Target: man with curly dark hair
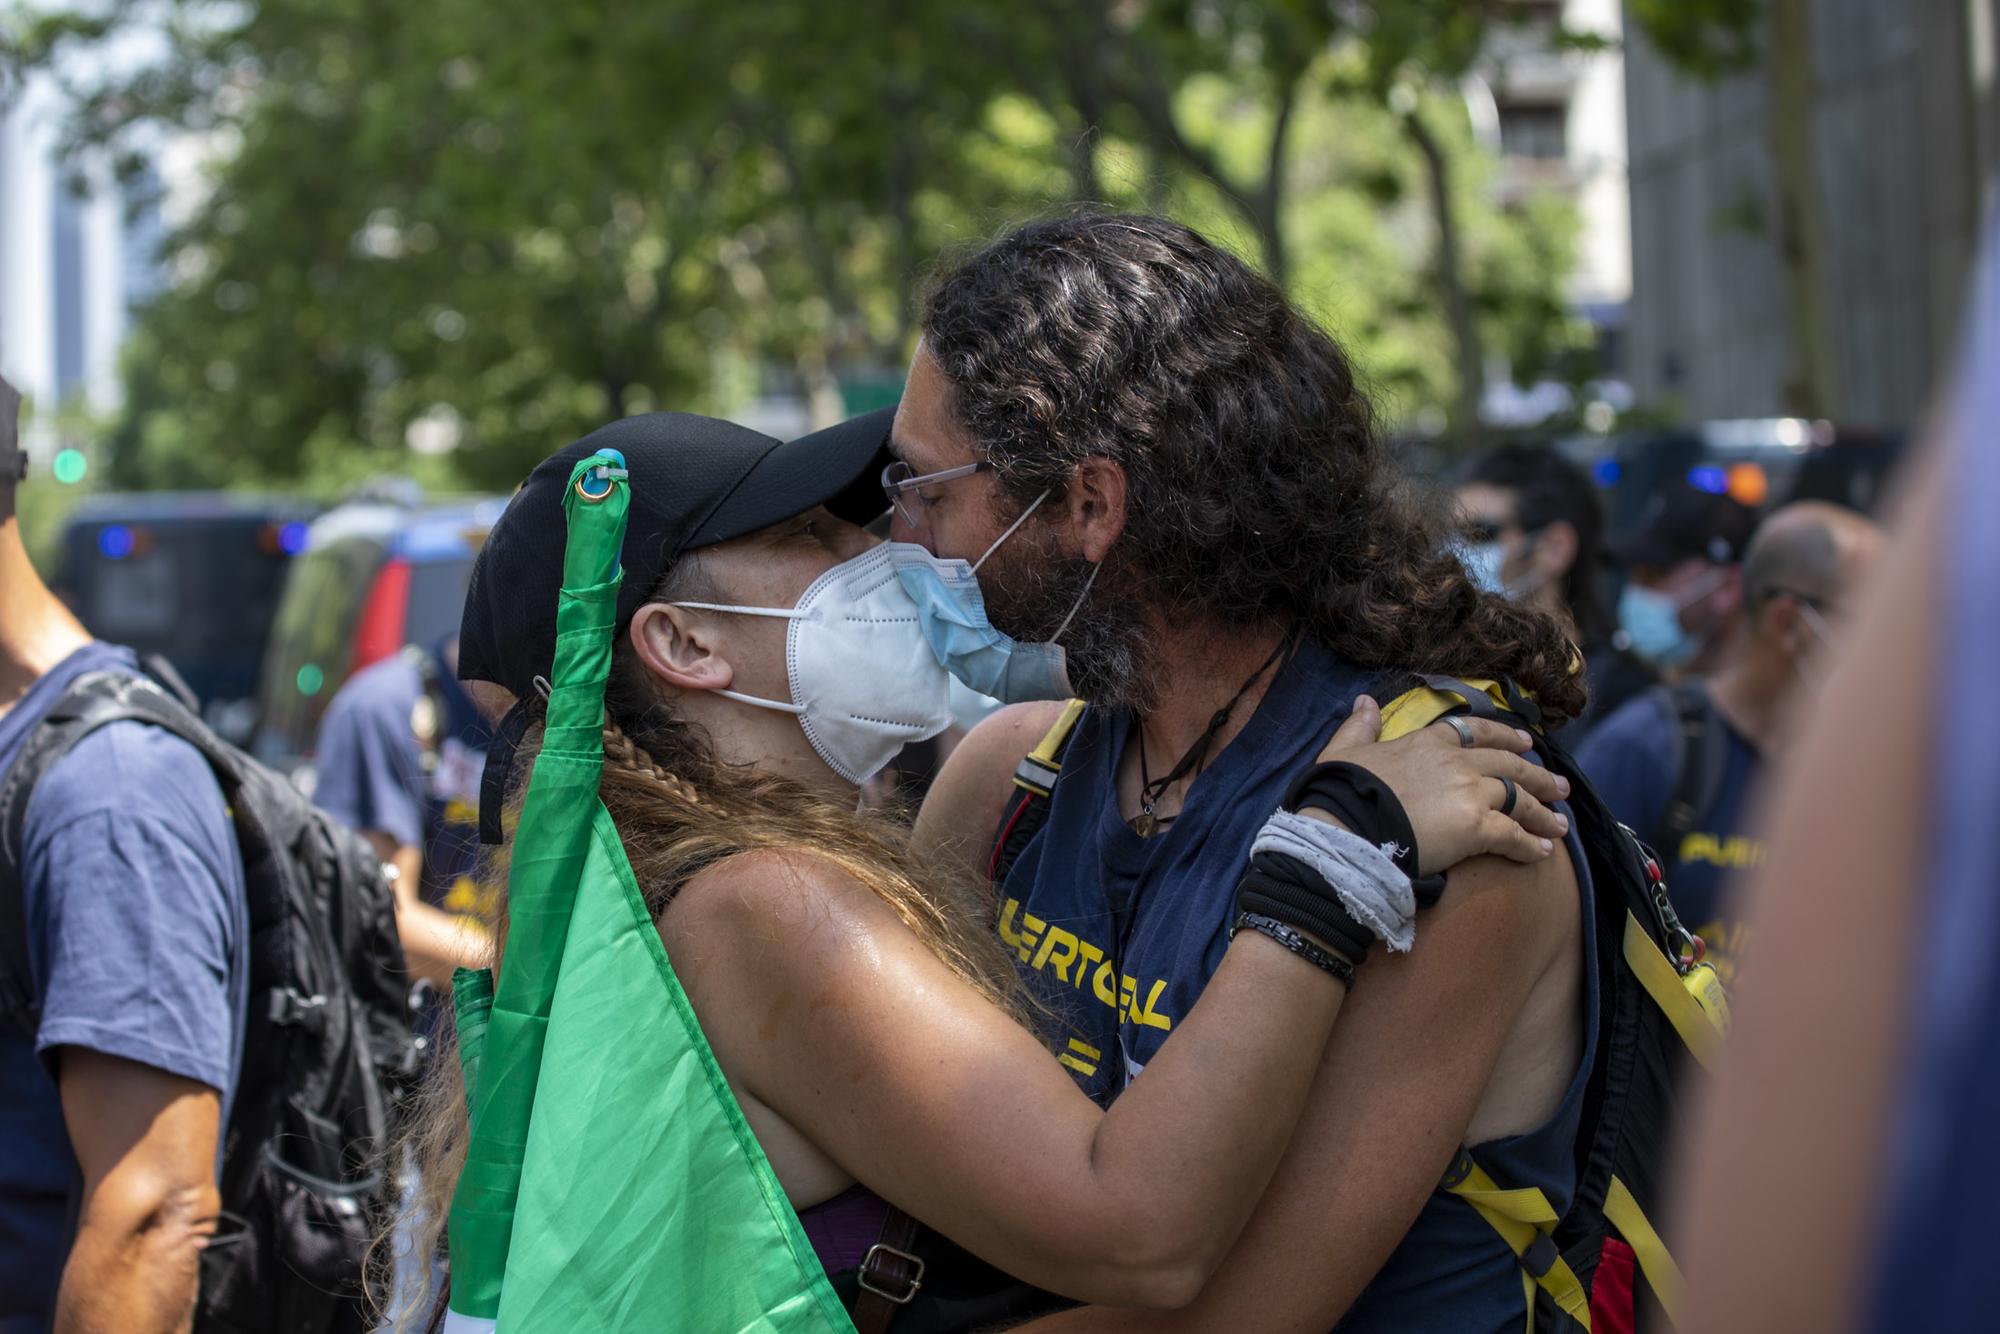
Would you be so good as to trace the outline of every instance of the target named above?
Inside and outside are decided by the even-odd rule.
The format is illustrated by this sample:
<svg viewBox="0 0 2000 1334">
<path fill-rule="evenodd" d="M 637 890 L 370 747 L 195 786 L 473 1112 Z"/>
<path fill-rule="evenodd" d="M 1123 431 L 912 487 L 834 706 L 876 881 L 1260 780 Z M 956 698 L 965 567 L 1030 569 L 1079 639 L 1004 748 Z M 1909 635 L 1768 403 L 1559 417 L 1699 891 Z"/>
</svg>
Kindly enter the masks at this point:
<svg viewBox="0 0 2000 1334">
<path fill-rule="evenodd" d="M 1091 212 L 1034 222 L 1011 232 L 946 274 L 931 293 L 891 441 L 897 508 L 891 536 L 973 561 L 993 625 L 1020 640 L 1060 642 L 1073 691 L 1090 704 L 1071 732 L 1045 824 L 996 885 L 998 927 L 1048 1008 L 1070 1027 L 1063 1061 L 1091 1095 L 1108 1104 L 1144 1068 L 1222 957 L 1241 863 L 1258 827 L 1340 720 L 1404 690 L 1418 672 L 1514 680 L 1556 721 L 1582 709 L 1586 691 L 1569 638 L 1549 617 L 1473 586 L 1453 549 L 1449 506 L 1414 498 L 1385 454 L 1356 371 L 1341 347 L 1244 263 L 1185 227 L 1157 218 Z M 1588 949 L 1591 896 L 1574 830 L 1567 851 L 1526 865 L 1484 857 L 1460 864 L 1416 954 L 1380 954 L 1365 966 L 1290 1151 L 1251 1222 L 1192 1307 L 1170 1316 L 1085 1308 L 1052 1318 L 1049 1329 L 1504 1330 L 1524 1319 L 1524 1273 L 1506 1243 L 1440 1181 L 1467 1145 L 1505 1187 L 1534 1186 L 1566 1208 L 1597 1001 Z M 1058 704 L 1017 704 L 987 719 L 953 754 L 920 818 L 920 833 L 984 869 L 1017 767 L 1063 712 Z"/>
</svg>

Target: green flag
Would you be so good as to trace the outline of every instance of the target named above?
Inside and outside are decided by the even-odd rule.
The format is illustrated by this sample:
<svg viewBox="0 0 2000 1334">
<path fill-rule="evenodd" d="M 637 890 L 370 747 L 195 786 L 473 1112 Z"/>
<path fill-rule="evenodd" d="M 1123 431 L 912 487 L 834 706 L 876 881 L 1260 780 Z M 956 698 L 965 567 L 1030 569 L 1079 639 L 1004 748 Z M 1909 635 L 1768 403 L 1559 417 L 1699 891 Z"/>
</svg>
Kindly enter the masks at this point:
<svg viewBox="0 0 2000 1334">
<path fill-rule="evenodd" d="M 565 498 L 568 533 L 546 733 L 514 837 L 505 956 L 490 1002 L 476 985 L 460 994 L 485 1014 L 483 1038 L 466 1062 L 472 1133 L 449 1219 L 452 1285 L 447 1332 L 603 1334 L 660 1331 L 853 1331 L 703 1035 L 643 902 L 612 820 L 598 799 L 604 688 L 610 671 L 628 493 L 622 459 L 608 449 L 576 465 Z"/>
</svg>

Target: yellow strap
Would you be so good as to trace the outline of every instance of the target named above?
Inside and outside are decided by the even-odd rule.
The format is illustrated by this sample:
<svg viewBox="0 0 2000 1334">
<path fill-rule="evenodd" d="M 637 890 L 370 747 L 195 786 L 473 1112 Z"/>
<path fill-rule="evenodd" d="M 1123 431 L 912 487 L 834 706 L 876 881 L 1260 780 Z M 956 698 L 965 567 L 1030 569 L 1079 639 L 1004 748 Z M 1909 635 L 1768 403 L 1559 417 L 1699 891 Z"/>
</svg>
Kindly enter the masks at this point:
<svg viewBox="0 0 2000 1334">
<path fill-rule="evenodd" d="M 1392 741 L 1429 725 L 1466 702 L 1458 693 L 1420 686 L 1389 702 L 1383 709 L 1383 722 L 1380 741 Z M 1465 683 L 1485 693 L 1502 709 L 1510 709 L 1503 687 L 1492 680 L 1476 679 Z"/>
<path fill-rule="evenodd" d="M 1059 758 L 1064 744 L 1087 706 L 1084 700 L 1072 699 L 1066 702 L 1056 722 L 1032 752 L 1031 757 L 1051 768 L 1059 767 Z"/>
<path fill-rule="evenodd" d="M 1066 702 L 1056 721 L 1033 750 L 1025 758 L 1023 766 L 1017 769 L 1014 780 L 1016 785 L 1038 796 L 1048 796 L 1049 788 L 1031 780 L 1022 770 L 1037 768 L 1053 776 L 1060 771 L 1062 750 L 1086 707 L 1086 701 L 1073 699 Z"/>
<path fill-rule="evenodd" d="M 1451 1192 L 1479 1207 L 1492 1210 L 1511 1220 L 1539 1227 L 1548 1227 L 1559 1221 L 1543 1192 L 1535 1188 L 1505 1190 L 1497 1188 L 1486 1190 L 1460 1186 Z"/>
<path fill-rule="evenodd" d="M 1623 940 L 1623 954 L 1635 977 L 1673 1025 L 1687 1048 L 1705 1067 L 1711 1069 L 1727 1026 L 1726 1001 L 1722 1001 L 1719 984 L 1713 985 L 1713 999 L 1706 1005 L 1691 992 L 1689 980 L 1685 980 L 1656 944 L 1629 908 Z M 1710 969 L 1704 974 L 1689 974 L 1693 984 L 1708 992 L 1713 975 Z"/>
<path fill-rule="evenodd" d="M 1645 1277 L 1672 1323 L 1679 1327 L 1685 1292 L 1684 1276 L 1660 1237 L 1622 1180 L 1613 1176 L 1604 1205 L 1604 1215 L 1633 1250 Z"/>
<path fill-rule="evenodd" d="M 1548 1236 L 1546 1229 L 1559 1219 L 1543 1192 L 1535 1188 L 1504 1190 L 1467 1154 L 1462 1156 L 1459 1164 L 1467 1169 L 1460 1180 L 1444 1189 L 1465 1200 L 1490 1225 L 1525 1266 L 1525 1255 L 1538 1239 Z M 1540 1276 L 1527 1275 L 1547 1291 L 1557 1305 L 1588 1331 L 1590 1327 L 1589 1299 L 1576 1275 L 1559 1253 L 1550 1268 Z M 1532 1328 L 1532 1303 L 1530 1299 L 1530 1324 Z"/>
</svg>

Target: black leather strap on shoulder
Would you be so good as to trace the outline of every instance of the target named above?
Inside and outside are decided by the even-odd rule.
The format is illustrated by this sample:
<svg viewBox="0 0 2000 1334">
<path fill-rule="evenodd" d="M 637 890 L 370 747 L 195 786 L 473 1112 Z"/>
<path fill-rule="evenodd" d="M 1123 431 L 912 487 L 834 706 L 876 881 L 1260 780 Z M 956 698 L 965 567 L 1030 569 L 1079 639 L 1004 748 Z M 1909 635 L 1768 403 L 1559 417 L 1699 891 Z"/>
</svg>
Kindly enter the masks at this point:
<svg viewBox="0 0 2000 1334">
<path fill-rule="evenodd" d="M 858 1290 L 851 1315 L 858 1334 L 886 1334 L 904 1308 L 921 1288 L 927 1263 L 915 1252 L 922 1226 L 913 1216 L 891 1206 L 886 1214 L 879 1240 L 868 1252 L 857 1272 Z"/>
<path fill-rule="evenodd" d="M 1728 748 L 1712 698 L 1699 682 L 1686 682 L 1668 689 L 1675 721 L 1674 768 L 1674 791 L 1661 824 L 1655 846 L 1663 858 L 1677 859 L 1681 842 L 1711 814 L 1726 777 Z"/>
</svg>

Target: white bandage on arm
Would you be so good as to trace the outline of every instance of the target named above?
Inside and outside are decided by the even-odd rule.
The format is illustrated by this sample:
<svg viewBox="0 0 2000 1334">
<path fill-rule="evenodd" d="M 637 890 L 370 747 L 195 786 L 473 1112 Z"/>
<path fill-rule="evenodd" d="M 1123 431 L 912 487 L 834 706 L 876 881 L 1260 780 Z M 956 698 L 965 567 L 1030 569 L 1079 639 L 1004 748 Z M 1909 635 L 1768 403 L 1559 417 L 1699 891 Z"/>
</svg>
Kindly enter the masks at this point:
<svg viewBox="0 0 2000 1334">
<path fill-rule="evenodd" d="M 1407 951 L 1413 943 L 1416 902 L 1409 878 L 1380 847 L 1342 827 L 1303 814 L 1279 810 L 1264 824 L 1253 843 L 1252 854 L 1271 852 L 1289 856 L 1319 872 L 1356 922 L 1374 933 L 1393 951 Z"/>
</svg>

